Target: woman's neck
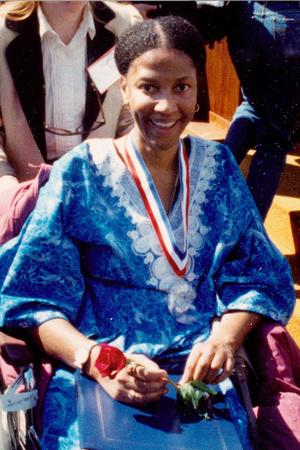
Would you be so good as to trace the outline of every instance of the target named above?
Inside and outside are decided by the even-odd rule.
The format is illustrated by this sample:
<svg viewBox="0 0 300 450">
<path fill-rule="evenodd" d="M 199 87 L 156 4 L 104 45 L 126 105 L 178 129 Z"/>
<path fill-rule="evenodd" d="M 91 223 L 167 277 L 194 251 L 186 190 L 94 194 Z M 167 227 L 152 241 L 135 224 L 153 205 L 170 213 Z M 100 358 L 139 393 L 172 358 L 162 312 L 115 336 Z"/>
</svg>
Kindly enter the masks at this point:
<svg viewBox="0 0 300 450">
<path fill-rule="evenodd" d="M 136 146 L 138 150 L 142 156 L 149 170 L 159 168 L 166 170 L 170 169 L 171 171 L 175 167 L 177 167 L 178 157 L 178 150 L 179 142 L 169 148 L 165 148 L 153 147 L 140 142 L 138 136 L 134 135 L 134 141 Z"/>
<path fill-rule="evenodd" d="M 178 170 L 178 143 L 169 148 L 153 148 L 150 146 L 140 145 L 136 142 L 139 151 L 142 156 L 147 167 L 150 173 L 159 195 L 161 201 L 167 214 L 170 213 L 174 199 L 177 184 Z"/>
<path fill-rule="evenodd" d="M 177 168 L 178 156 L 178 147 L 172 151 L 165 150 L 161 151 L 160 150 L 156 151 L 148 150 L 140 152 L 149 170 L 154 169 L 162 169 L 166 171 L 168 170 L 173 171 L 175 166 Z"/>
<path fill-rule="evenodd" d="M 49 23 L 53 29 L 58 35 L 64 44 L 68 45 L 74 36 L 79 27 L 80 23 L 82 19 L 83 10 L 87 2 L 86 1 L 66 2 L 68 1 L 56 2 L 50 2 L 44 1 L 40 3 L 43 11 Z"/>
</svg>

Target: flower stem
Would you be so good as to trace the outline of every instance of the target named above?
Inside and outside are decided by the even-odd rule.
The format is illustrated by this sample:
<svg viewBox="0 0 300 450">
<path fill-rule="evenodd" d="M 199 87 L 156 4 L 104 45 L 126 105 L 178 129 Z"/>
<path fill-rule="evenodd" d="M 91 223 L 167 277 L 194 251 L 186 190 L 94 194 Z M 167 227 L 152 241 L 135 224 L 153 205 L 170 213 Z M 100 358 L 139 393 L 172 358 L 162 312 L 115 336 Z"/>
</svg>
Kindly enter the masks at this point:
<svg viewBox="0 0 300 450">
<path fill-rule="evenodd" d="M 168 383 L 172 385 L 176 390 L 176 391 L 179 390 L 179 385 L 175 383 L 168 377 L 166 378 Z"/>
</svg>

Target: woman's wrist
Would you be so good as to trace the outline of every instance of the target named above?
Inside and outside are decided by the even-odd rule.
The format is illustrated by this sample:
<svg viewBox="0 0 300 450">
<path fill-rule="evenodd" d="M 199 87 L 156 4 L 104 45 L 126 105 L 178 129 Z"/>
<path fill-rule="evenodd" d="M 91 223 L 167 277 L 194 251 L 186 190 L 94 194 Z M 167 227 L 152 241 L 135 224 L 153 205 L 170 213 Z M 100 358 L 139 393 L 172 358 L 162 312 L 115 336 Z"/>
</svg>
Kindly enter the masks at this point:
<svg viewBox="0 0 300 450">
<path fill-rule="evenodd" d="M 128 362 L 126 355 L 122 351 L 115 347 L 109 344 L 105 343 L 97 343 L 90 341 L 92 342 L 88 349 L 83 349 L 81 356 L 85 354 L 84 361 L 82 358 L 81 367 L 81 371 L 85 374 L 99 381 L 99 377 L 104 378 L 108 377 L 108 378 L 112 379 L 116 376 L 118 372 L 125 368 Z"/>
<path fill-rule="evenodd" d="M 231 348 L 234 353 L 240 348 L 249 332 L 262 320 L 261 316 L 255 313 L 242 311 L 232 311 L 224 314 L 220 319 L 213 322 L 211 335 L 208 340 L 212 343 L 221 343 Z"/>
<path fill-rule="evenodd" d="M 90 365 L 90 360 L 93 349 L 99 345 L 96 341 L 90 341 L 92 340 L 88 341 L 75 352 L 74 364 L 75 368 L 79 369 L 84 373 L 86 373 L 87 366 Z"/>
<path fill-rule="evenodd" d="M 217 346 L 220 345 L 224 346 L 228 348 L 232 351 L 233 355 L 237 351 L 242 344 L 242 341 L 238 339 L 237 338 L 236 336 L 229 334 L 225 334 L 225 333 L 221 335 L 217 332 L 211 334 L 207 341 L 208 342 L 212 344 Z"/>
</svg>

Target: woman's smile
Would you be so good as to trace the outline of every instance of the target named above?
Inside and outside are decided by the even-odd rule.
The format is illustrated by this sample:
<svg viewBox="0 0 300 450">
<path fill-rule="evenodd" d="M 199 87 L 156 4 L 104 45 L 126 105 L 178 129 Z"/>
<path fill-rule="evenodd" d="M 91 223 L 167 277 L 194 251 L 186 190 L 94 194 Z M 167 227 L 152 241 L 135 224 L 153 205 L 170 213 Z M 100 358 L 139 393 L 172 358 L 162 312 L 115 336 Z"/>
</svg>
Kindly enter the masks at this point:
<svg viewBox="0 0 300 450">
<path fill-rule="evenodd" d="M 126 77 L 122 77 L 122 88 L 125 99 L 129 103 L 135 124 L 135 134 L 139 151 L 148 150 L 157 151 L 164 150 L 177 151 L 178 141 L 185 127 L 193 117 L 197 98 L 197 80 L 196 69 L 190 57 L 174 49 L 158 48 L 146 52 L 137 58 L 130 67 Z"/>
<path fill-rule="evenodd" d="M 174 120 L 170 121 L 159 120 L 151 118 L 150 120 L 154 126 L 159 127 L 157 128 L 168 130 L 172 128 L 178 123 L 179 119 Z"/>
</svg>

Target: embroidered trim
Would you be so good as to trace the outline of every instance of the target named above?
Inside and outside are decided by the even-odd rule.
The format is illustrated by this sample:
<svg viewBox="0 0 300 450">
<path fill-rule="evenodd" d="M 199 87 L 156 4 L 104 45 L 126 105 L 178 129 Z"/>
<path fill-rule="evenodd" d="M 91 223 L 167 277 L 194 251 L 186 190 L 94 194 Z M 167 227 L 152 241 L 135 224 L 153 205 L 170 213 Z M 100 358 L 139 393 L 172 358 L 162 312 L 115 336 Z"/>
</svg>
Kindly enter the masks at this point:
<svg viewBox="0 0 300 450">
<path fill-rule="evenodd" d="M 207 192 L 211 189 L 213 180 L 216 178 L 215 171 L 217 148 L 198 138 L 191 138 L 190 167 L 190 200 L 188 234 L 188 260 L 186 273 L 184 277 L 177 276 L 170 266 L 162 250 L 131 174 L 126 170 L 123 162 L 118 158 L 103 158 L 99 170 L 105 178 L 105 185 L 110 186 L 112 190 L 112 195 L 119 198 L 119 206 L 124 208 L 127 216 L 137 229 L 127 233 L 132 241 L 132 250 L 134 254 L 143 257 L 144 264 L 149 265 L 150 277 L 147 283 L 158 289 L 168 293 L 168 307 L 171 314 L 181 323 L 190 323 L 197 320 L 197 313 L 193 304 L 196 297 L 196 291 L 193 286 L 199 277 L 194 271 L 194 258 L 205 244 L 205 237 L 210 229 L 201 218 L 202 214 L 202 205 L 206 202 Z M 180 203 L 177 198 L 169 218 L 177 244 L 183 247 L 182 236 L 182 224 L 179 219 L 181 215 L 179 211 Z"/>
</svg>

